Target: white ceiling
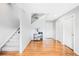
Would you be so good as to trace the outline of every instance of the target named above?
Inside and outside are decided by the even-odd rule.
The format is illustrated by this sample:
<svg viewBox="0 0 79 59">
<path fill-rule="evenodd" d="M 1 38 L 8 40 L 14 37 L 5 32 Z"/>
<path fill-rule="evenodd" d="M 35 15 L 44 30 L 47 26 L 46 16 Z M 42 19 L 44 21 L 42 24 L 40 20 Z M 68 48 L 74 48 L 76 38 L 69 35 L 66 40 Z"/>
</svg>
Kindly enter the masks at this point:
<svg viewBox="0 0 79 59">
<path fill-rule="evenodd" d="M 17 4 L 19 7 L 25 10 L 26 13 L 27 11 L 27 7 L 31 10 L 31 14 L 36 13 L 45 13 L 46 15 L 46 20 L 53 20 L 62 15 L 68 12 L 74 8 L 79 5 L 79 4 L 65 3 L 46 3 L 34 4 L 28 3 L 30 4 Z"/>
</svg>

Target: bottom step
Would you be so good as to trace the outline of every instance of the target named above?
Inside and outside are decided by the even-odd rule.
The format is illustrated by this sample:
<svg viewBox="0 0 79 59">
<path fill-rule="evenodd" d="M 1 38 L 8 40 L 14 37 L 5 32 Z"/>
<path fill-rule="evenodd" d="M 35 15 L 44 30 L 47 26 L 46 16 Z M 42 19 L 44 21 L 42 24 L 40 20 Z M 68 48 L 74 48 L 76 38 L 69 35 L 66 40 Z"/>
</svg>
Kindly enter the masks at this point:
<svg viewBox="0 0 79 59">
<path fill-rule="evenodd" d="M 3 46 L 2 51 L 19 51 L 19 47 L 4 47 Z"/>
</svg>

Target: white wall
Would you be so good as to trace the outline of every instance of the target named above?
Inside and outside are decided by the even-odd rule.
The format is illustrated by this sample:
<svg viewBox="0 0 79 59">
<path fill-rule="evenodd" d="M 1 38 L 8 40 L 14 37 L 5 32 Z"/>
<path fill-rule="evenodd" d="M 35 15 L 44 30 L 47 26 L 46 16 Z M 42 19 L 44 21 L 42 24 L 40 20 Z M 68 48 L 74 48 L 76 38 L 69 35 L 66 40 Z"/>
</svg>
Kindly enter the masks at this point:
<svg viewBox="0 0 79 59">
<path fill-rule="evenodd" d="M 19 26 L 19 21 L 16 8 L 15 7 L 11 7 L 6 4 L 0 4 L 0 26 L 11 27 L 11 28 L 14 27 L 14 28 L 18 26 Z"/>
</svg>

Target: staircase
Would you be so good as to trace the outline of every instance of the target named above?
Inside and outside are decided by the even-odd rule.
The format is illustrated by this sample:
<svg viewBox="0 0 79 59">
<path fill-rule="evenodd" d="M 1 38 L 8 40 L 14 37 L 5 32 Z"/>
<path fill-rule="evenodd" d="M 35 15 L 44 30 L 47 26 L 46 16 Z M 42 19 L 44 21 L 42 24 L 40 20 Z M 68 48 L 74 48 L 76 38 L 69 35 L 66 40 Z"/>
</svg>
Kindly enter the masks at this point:
<svg viewBox="0 0 79 59">
<path fill-rule="evenodd" d="M 19 41 L 20 35 L 19 37 L 20 31 L 19 30 L 21 29 L 19 29 L 11 36 L 13 37 L 9 37 L 11 38 L 5 43 L 1 49 L 1 51 L 7 51 L 5 52 L 10 51 L 19 51 Z"/>
</svg>

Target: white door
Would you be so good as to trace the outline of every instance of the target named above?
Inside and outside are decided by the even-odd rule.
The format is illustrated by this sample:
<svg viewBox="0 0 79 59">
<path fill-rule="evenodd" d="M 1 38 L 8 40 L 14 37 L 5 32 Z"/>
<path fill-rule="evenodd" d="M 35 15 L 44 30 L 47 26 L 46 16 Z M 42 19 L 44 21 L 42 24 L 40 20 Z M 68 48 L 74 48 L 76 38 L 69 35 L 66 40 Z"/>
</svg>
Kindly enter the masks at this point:
<svg viewBox="0 0 79 59">
<path fill-rule="evenodd" d="M 73 24 L 74 18 L 73 20 L 73 15 L 69 15 L 65 17 L 63 21 L 63 43 L 67 46 L 74 49 L 74 39 L 73 35 L 74 35 L 73 29 L 74 27 L 73 26 L 74 22 Z"/>
<path fill-rule="evenodd" d="M 46 22 L 45 27 L 46 25 L 45 29 L 46 27 L 45 32 L 46 30 L 46 38 L 53 38 L 53 27 L 51 22 Z"/>
</svg>

